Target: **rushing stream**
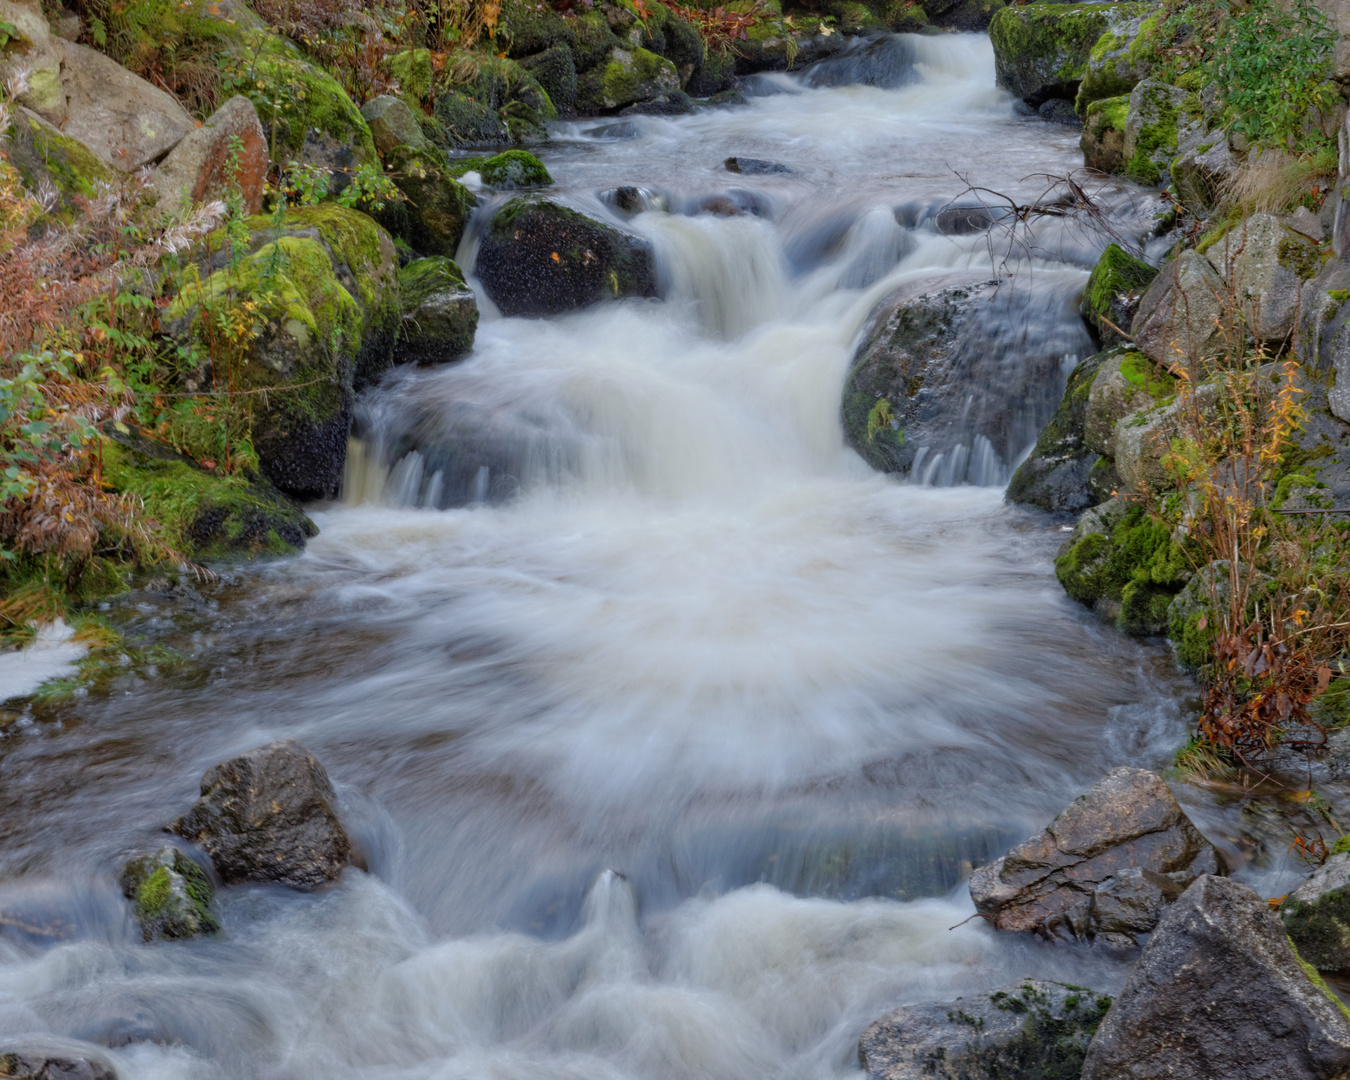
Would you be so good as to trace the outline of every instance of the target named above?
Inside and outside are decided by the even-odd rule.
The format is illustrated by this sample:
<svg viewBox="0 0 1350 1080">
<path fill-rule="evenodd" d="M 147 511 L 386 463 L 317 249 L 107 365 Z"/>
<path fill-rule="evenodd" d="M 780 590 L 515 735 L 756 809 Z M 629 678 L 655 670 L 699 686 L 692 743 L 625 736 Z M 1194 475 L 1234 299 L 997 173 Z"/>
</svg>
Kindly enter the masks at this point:
<svg viewBox="0 0 1350 1080">
<path fill-rule="evenodd" d="M 658 254 L 663 301 L 615 303 L 551 321 L 484 317 L 472 356 L 441 368 L 397 371 L 363 396 L 343 502 L 313 510 L 321 532 L 301 558 L 231 572 L 220 584 L 135 593 L 113 611 L 119 623 L 179 650 L 185 663 L 0 731 L 0 1036 L 105 1045 L 126 1078 L 428 1078 L 542 1080 L 814 1078 L 855 1073 L 857 1035 L 888 1008 L 1040 974 L 1113 989 L 1123 969 L 1094 951 L 996 935 L 971 915 L 964 876 L 1037 827 L 1113 764 L 1162 765 L 1183 736 L 1185 684 L 1164 649 L 1123 640 L 1069 602 L 1052 575 L 1063 524 L 1003 504 L 1002 485 L 1058 398 L 1067 364 L 1091 351 L 1074 303 L 1103 240 L 1060 221 L 1039 225 L 1008 289 L 1000 363 L 1041 364 L 1048 373 L 1040 415 L 1014 416 L 1001 449 L 970 421 L 914 484 L 875 475 L 842 441 L 839 393 L 869 311 L 900 284 L 961 273 L 990 276 L 1007 243 L 998 232 L 942 236 L 936 217 L 969 183 L 1028 197 L 1081 163 L 1075 131 L 1019 115 L 995 83 L 986 37 L 897 39 L 883 63 L 838 62 L 807 77 L 764 77 L 749 107 L 561 125 L 542 152 L 564 201 L 650 237 Z M 329 768 L 366 866 L 324 893 L 238 887 L 218 893 L 225 934 L 216 939 L 143 947 L 113 881 L 122 859 L 161 842 L 157 828 L 191 803 L 201 771 L 218 759 L 281 736 L 297 737 Z M 1123 185 L 1103 193 L 1124 230 L 1143 228 L 1145 197 Z M 730 155 L 782 162 L 791 172 L 731 175 L 720 164 Z M 605 193 L 633 185 L 649 210 L 628 218 Z M 981 393 L 997 400 L 1001 366 Z"/>
</svg>

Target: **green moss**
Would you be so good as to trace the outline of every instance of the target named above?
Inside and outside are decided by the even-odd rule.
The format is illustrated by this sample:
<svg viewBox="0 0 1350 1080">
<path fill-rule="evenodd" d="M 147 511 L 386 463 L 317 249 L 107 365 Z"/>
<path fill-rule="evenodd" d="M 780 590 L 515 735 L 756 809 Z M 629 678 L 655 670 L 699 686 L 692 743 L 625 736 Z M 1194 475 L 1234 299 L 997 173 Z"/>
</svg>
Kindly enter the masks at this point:
<svg viewBox="0 0 1350 1080">
<path fill-rule="evenodd" d="M 112 183 L 118 174 L 81 143 L 65 135 L 39 118 L 15 111 L 6 149 L 6 158 L 21 176 L 25 186 L 32 191 L 38 190 L 43 180 L 49 179 L 61 195 L 63 204 L 68 208 L 75 197 L 93 198 L 99 184 Z"/>
<path fill-rule="evenodd" d="M 1132 256 L 1117 244 L 1109 243 L 1092 270 L 1085 288 L 1080 310 L 1083 317 L 1105 343 L 1117 340 L 1121 336 L 1101 321 L 1105 318 L 1119 325 L 1124 316 L 1119 313 L 1123 307 L 1118 297 L 1141 295 L 1159 272 L 1156 268 Z"/>
<path fill-rule="evenodd" d="M 1159 183 L 1163 175 L 1155 157 L 1176 151 L 1181 112 L 1164 87 L 1152 86 L 1144 96 L 1140 111 L 1141 117 L 1148 117 L 1148 122 L 1141 122 L 1136 139 L 1134 152 L 1126 164 L 1125 174 L 1137 182 L 1150 185 Z"/>
<path fill-rule="evenodd" d="M 141 925 L 143 941 L 177 940 L 220 932 L 221 927 L 211 908 L 215 894 L 207 876 L 195 862 L 178 851 L 165 848 L 153 855 L 144 856 L 127 864 L 119 878 L 123 893 L 132 903 L 133 910 Z"/>
<path fill-rule="evenodd" d="M 1350 290 L 1337 289 L 1335 290 L 1328 290 L 1328 295 L 1334 301 L 1339 304 L 1343 304 L 1350 300 Z"/>
<path fill-rule="evenodd" d="M 1020 1030 L 1007 1043 L 983 1045 L 978 1037 L 972 1040 L 961 1064 L 960 1076 L 1035 1078 L 1039 1080 L 1079 1080 L 1088 1045 L 1109 1009 L 1112 999 L 1069 984 L 1058 984 L 1079 993 L 1068 995 L 1059 1009 L 1054 1008 L 1050 999 L 1030 984 L 1025 984 L 1015 996 L 998 991 L 989 998 L 996 1008 L 1024 1017 Z M 967 1020 L 977 1027 L 982 1023 L 962 1013 L 952 1013 L 951 1018 Z"/>
<path fill-rule="evenodd" d="M 553 184 L 553 178 L 540 160 L 524 150 L 513 149 L 480 161 L 477 168 L 484 183 L 496 187 L 541 187 Z"/>
<path fill-rule="evenodd" d="M 1146 5 L 1133 3 L 1083 4 L 1040 3 L 1004 8 L 994 13 L 988 32 L 994 47 L 1001 84 L 1024 95 L 1044 83 L 1072 84 L 1082 79 L 1087 69 L 1090 57 L 1106 31 L 1119 20 L 1130 18 L 1147 10 Z"/>
<path fill-rule="evenodd" d="M 168 869 L 161 866 L 143 882 L 137 892 L 135 903 L 138 916 L 144 919 L 155 919 L 163 914 L 170 896 L 171 882 Z"/>
<path fill-rule="evenodd" d="M 1308 906 L 1296 903 L 1281 905 L 1280 913 L 1289 931 L 1287 939 L 1292 952 L 1309 981 L 1323 993 L 1339 1010 L 1349 1020 L 1350 1010 L 1326 983 L 1319 971 L 1321 965 L 1304 958 L 1304 951 L 1311 957 L 1319 946 L 1314 937 L 1301 937 L 1297 935 L 1304 930 L 1302 912 L 1295 913 L 1294 909 L 1302 909 Z M 1347 901 L 1337 905 L 1340 915 L 1350 916 L 1350 890 L 1337 890 L 1337 893 L 1347 893 Z M 1323 933 L 1334 934 L 1338 932 L 1329 927 L 1322 927 Z M 1341 967 L 1326 967 L 1321 970 L 1340 971 Z M 1291 922 L 1298 926 L 1297 930 L 1290 928 Z M 1344 937 L 1343 929 L 1338 935 Z M 1315 905 L 1320 907 L 1322 901 Z M 1286 916 L 1287 909 L 1291 914 Z"/>
<path fill-rule="evenodd" d="M 1171 399 L 1176 391 L 1176 377 L 1161 368 L 1142 353 L 1131 351 L 1122 358 L 1120 369 L 1122 375 L 1128 382 L 1150 394 L 1156 402 L 1161 403 Z"/>
<path fill-rule="evenodd" d="M 434 72 L 430 50 L 422 48 L 405 50 L 389 56 L 384 62 L 387 69 L 398 82 L 401 96 L 411 107 L 418 108 L 421 102 L 430 98 L 434 87 Z"/>
<path fill-rule="evenodd" d="M 450 289 L 462 289 L 467 287 L 464 276 L 456 263 L 444 256 L 414 260 L 398 272 L 400 291 L 404 311 L 414 311 L 432 295 Z"/>
<path fill-rule="evenodd" d="M 1321 269 L 1322 261 L 1321 252 L 1318 245 L 1313 241 L 1287 236 L 1280 241 L 1277 250 L 1277 255 L 1280 265 L 1292 271 L 1305 281 L 1314 278 Z"/>
<path fill-rule="evenodd" d="M 1087 106 L 1085 124 L 1099 140 L 1108 129 L 1124 133 L 1127 121 L 1129 100 L 1128 95 L 1098 99 Z"/>
</svg>

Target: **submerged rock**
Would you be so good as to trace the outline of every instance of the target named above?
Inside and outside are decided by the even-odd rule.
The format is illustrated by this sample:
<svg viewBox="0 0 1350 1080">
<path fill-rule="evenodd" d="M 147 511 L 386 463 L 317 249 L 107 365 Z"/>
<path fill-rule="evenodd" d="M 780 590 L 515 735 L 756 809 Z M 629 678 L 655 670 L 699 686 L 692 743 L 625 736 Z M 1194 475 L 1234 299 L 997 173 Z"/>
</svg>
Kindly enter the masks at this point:
<svg viewBox="0 0 1350 1080">
<path fill-rule="evenodd" d="M 195 862 L 174 848 L 166 847 L 155 853 L 132 860 L 123 869 L 118 881 L 125 897 L 131 902 L 145 942 L 160 940 L 176 940 L 216 933 L 222 928 L 211 910 L 214 891 L 207 876 Z"/>
<path fill-rule="evenodd" d="M 398 272 L 403 305 L 403 327 L 396 349 L 396 359 L 401 363 L 433 364 L 455 358 L 472 350 L 479 314 L 475 297 L 455 262 L 442 257 L 414 260 Z"/>
<path fill-rule="evenodd" d="M 739 174 L 754 175 L 793 174 L 794 170 L 787 166 L 777 162 L 735 156 L 726 158 L 723 164 L 726 171 Z"/>
<path fill-rule="evenodd" d="M 1324 985 L 1314 985 L 1290 945 L 1282 924 L 1263 899 L 1246 886 L 1224 878 L 1207 875 L 1199 877 L 1165 913 L 1088 1049 L 1081 1080 L 1334 1080 L 1350 1071 L 1350 1024 L 1343 1006 Z"/>
<path fill-rule="evenodd" d="M 1030 838 L 993 863 L 974 871 L 969 888 L 977 910 L 1000 930 L 1035 933 L 1048 938 L 1079 940 L 1097 938 L 1111 945 L 1133 945 L 1138 936 L 1152 931 L 1164 906 L 1172 902 L 1198 875 L 1218 873 L 1219 865 L 1214 848 L 1198 833 L 1161 779 L 1148 771 L 1125 767 L 1115 769 L 1055 818 L 1041 834 Z"/>
<path fill-rule="evenodd" d="M 1279 910 L 1279 915 L 1301 957 L 1319 970 L 1338 974 L 1350 971 L 1350 852 L 1331 855 L 1324 865 L 1285 899 Z"/>
<path fill-rule="evenodd" d="M 876 1080 L 1077 1080 L 1089 1042 L 1111 1003 L 1110 997 L 1070 984 L 1028 980 L 1017 984 L 948 1001 L 901 1007 L 871 1025 L 859 1041 L 859 1064 Z"/>
<path fill-rule="evenodd" d="M 582 308 L 606 298 L 651 297 L 656 294 L 655 266 L 649 242 L 555 203 L 538 199 L 522 198 L 511 201 L 498 211 L 482 238 L 475 270 L 492 300 L 508 316 L 544 316 Z"/>
<path fill-rule="evenodd" d="M 168 828 L 200 846 L 209 854 L 218 874 L 227 885 L 245 881 L 275 882 L 307 891 L 336 880 L 351 857 L 351 844 L 337 816 L 335 793 L 323 767 L 296 741 L 285 738 L 208 768 L 201 781 L 201 799 Z"/>
</svg>

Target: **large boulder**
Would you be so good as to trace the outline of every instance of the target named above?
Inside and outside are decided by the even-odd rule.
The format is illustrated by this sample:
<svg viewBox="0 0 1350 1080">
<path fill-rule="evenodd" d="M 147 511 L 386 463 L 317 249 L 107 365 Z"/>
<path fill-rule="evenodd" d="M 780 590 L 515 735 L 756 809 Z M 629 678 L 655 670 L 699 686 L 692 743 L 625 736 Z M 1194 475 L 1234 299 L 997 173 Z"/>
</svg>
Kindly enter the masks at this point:
<svg viewBox="0 0 1350 1080">
<path fill-rule="evenodd" d="M 1280 920 L 1251 888 L 1228 879 L 1207 875 L 1199 877 L 1165 913 L 1094 1037 L 1083 1065 L 1082 1080 L 1210 1080 L 1222 1077 L 1249 1080 L 1333 1080 L 1350 1073 L 1350 1023 L 1343 1007 L 1325 986 L 1314 985 L 1291 947 Z"/>
<path fill-rule="evenodd" d="M 505 315 L 544 316 L 581 308 L 607 298 L 656 296 L 656 278 L 652 251 L 649 242 L 553 202 L 530 197 L 513 199 L 498 210 L 481 240 L 475 271 L 493 301 Z"/>
<path fill-rule="evenodd" d="M 1123 26 L 1131 19 L 1145 14 L 1148 5 L 1133 3 L 1094 4 L 1039 3 L 1003 8 L 995 13 L 988 28 L 995 52 L 997 84 L 1035 107 L 1051 99 L 1075 99 L 1095 45 L 1108 30 Z"/>
<path fill-rule="evenodd" d="M 1193 96 L 1185 90 L 1147 77 L 1137 83 L 1130 92 L 1123 146 L 1124 168 L 1126 175 L 1142 184 L 1157 184 L 1165 176 L 1169 163 L 1176 153 L 1181 129 L 1193 104 Z"/>
<path fill-rule="evenodd" d="M 1090 390 L 1097 372 L 1107 358 L 1105 353 L 1094 355 L 1076 366 L 1070 374 L 1059 407 L 1041 433 L 1031 454 L 1018 468 L 1008 485 L 1006 496 L 1009 501 L 1034 506 L 1053 513 L 1077 513 L 1099 501 L 1090 483 L 1092 470 L 1100 456 L 1084 443 L 1084 422 Z"/>
<path fill-rule="evenodd" d="M 112 168 L 81 143 L 65 135 L 39 115 L 20 106 L 15 110 L 5 149 L 6 159 L 19 173 L 27 190 L 37 192 L 48 186 L 57 193 L 64 209 L 70 209 L 76 197 L 88 199 L 95 195 L 100 185 L 111 183 L 117 175 Z"/>
<path fill-rule="evenodd" d="M 1115 769 L 1055 818 L 1044 831 L 1013 848 L 1008 854 L 971 874 L 970 891 L 977 910 L 999 929 L 1072 940 L 1097 939 L 1112 945 L 1130 945 L 1153 929 L 1161 913 L 1198 875 L 1217 873 L 1219 866 L 1215 850 L 1195 829 L 1159 776 L 1143 770 L 1125 767 Z"/>
<path fill-rule="evenodd" d="M 410 107 L 399 98 L 381 94 L 361 107 L 360 112 L 368 124 L 376 150 L 382 155 L 388 155 L 402 146 L 425 152 L 430 146 L 415 115 Z"/>
<path fill-rule="evenodd" d="M 434 112 L 441 134 L 437 140 L 457 144 L 483 145 L 547 139 L 547 123 L 558 118 L 557 110 L 547 92 L 526 68 L 514 60 L 502 57 L 490 58 L 471 53 L 447 62 L 446 69 L 450 77 L 449 84 L 436 94 Z"/>
<path fill-rule="evenodd" d="M 119 877 L 119 883 L 140 925 L 143 940 L 148 943 L 157 940 L 177 940 L 217 933 L 221 926 L 211 909 L 214 891 L 207 876 L 195 862 L 172 847 L 165 847 L 156 852 L 132 860 L 126 864 Z"/>
<path fill-rule="evenodd" d="M 604 63 L 580 76 L 577 85 L 576 108 L 585 115 L 614 111 L 628 105 L 654 98 L 680 88 L 680 76 L 673 63 L 644 48 L 615 46 L 610 50 Z"/>
<path fill-rule="evenodd" d="M 1099 366 L 1090 388 L 1084 418 L 1084 439 L 1086 446 L 1098 453 L 1112 458 L 1116 456 L 1117 426 L 1121 420 L 1133 413 L 1149 409 L 1170 397 L 1176 379 L 1159 371 L 1156 365 L 1144 355 L 1134 350 L 1122 347 L 1111 352 L 1106 362 Z"/>
<path fill-rule="evenodd" d="M 533 76 L 548 94 L 560 117 L 569 118 L 576 115 L 578 76 L 573 50 L 560 43 L 535 55 L 525 57 L 520 60 L 521 66 Z"/>
<path fill-rule="evenodd" d="M 157 209 L 163 213 L 175 213 L 184 207 L 227 198 L 233 188 L 238 191 L 245 214 L 256 214 L 261 210 L 270 163 L 264 132 L 253 103 L 243 95 L 236 95 L 219 108 L 207 121 L 187 134 L 151 176 L 151 185 L 158 198 Z"/>
<path fill-rule="evenodd" d="M 1157 268 L 1131 255 L 1113 241 L 1107 245 L 1090 274 L 1080 306 L 1082 316 L 1105 349 L 1124 341 L 1143 293 L 1157 275 Z"/>
<path fill-rule="evenodd" d="M 1170 173 L 1179 199 L 1190 212 L 1198 217 L 1205 217 L 1218 206 L 1238 171 L 1238 163 L 1232 155 L 1226 133 L 1221 130 L 1209 130 L 1202 124 L 1191 124 L 1179 136 L 1177 152 L 1170 165 Z"/>
<path fill-rule="evenodd" d="M 1089 107 L 1094 101 L 1128 95 L 1135 85 L 1149 74 L 1158 59 L 1153 38 L 1160 16 L 1157 10 L 1146 14 L 1139 14 L 1104 31 L 1092 48 L 1083 74 L 1075 102 L 1076 111 L 1085 118 Z"/>
<path fill-rule="evenodd" d="M 1301 957 L 1319 970 L 1338 974 L 1350 971 L 1350 853 L 1344 852 L 1332 855 L 1311 877 L 1286 897 L 1279 910 L 1279 915 Z"/>
<path fill-rule="evenodd" d="M 1286 227 L 1270 213 L 1256 213 L 1241 221 L 1207 249 L 1204 257 L 1225 280 L 1246 330 L 1260 342 L 1270 345 L 1276 353 L 1294 332 L 1307 282 L 1316 277 L 1321 269 L 1320 251 L 1316 242 Z"/>
<path fill-rule="evenodd" d="M 351 844 L 337 816 L 335 792 L 322 765 L 294 740 L 286 738 L 217 764 L 203 773 L 200 800 L 168 828 L 204 848 L 220 877 L 226 884 L 245 882 L 273 882 L 308 891 L 338 879 L 351 856 Z"/>
<path fill-rule="evenodd" d="M 454 178 L 444 153 L 434 146 L 405 144 L 394 148 L 387 154 L 387 162 L 394 171 L 394 182 L 407 200 L 388 205 L 377 213 L 378 221 L 391 233 L 404 239 L 421 255 L 454 257 L 477 200 L 476 196 Z"/>
<path fill-rule="evenodd" d="M 1223 280 L 1206 257 L 1193 251 L 1187 251 L 1162 267 L 1140 300 L 1130 334 L 1139 349 L 1153 359 L 1169 365 L 1211 355 L 1225 347 L 1224 328 L 1230 318 L 1226 303 L 1227 291 Z"/>
<path fill-rule="evenodd" d="M 900 1007 L 871 1025 L 859 1039 L 859 1064 L 874 1080 L 1041 1080 L 1048 1077 L 1077 1078 L 1090 1041 L 1110 1005 L 1111 998 L 1074 985 L 1026 979 L 1016 984 L 948 1001 Z"/>
<path fill-rule="evenodd" d="M 1124 166 L 1124 136 L 1128 115 L 1128 96 L 1094 100 L 1087 108 L 1080 143 L 1086 167 L 1107 173 L 1117 173 L 1122 171 Z"/>
<path fill-rule="evenodd" d="M 400 290 L 403 306 L 403 324 L 396 350 L 396 360 L 401 363 L 410 362 L 426 365 L 451 360 L 472 350 L 479 314 L 475 299 L 456 263 L 441 256 L 413 261 L 399 271 Z"/>
</svg>

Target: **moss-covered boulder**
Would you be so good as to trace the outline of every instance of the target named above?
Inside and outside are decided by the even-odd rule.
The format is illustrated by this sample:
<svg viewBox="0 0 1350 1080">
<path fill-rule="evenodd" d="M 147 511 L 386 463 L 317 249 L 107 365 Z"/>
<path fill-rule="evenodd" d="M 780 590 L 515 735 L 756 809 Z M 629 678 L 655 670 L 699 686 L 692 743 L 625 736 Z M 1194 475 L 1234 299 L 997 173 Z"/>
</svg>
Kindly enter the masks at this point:
<svg viewBox="0 0 1350 1080">
<path fill-rule="evenodd" d="M 1083 435 L 1086 447 L 1098 453 L 1113 458 L 1117 451 L 1117 424 L 1128 416 L 1145 411 L 1170 400 L 1174 394 L 1176 379 L 1143 354 L 1130 347 L 1119 346 L 1105 353 L 1091 384 L 1084 419 Z"/>
<path fill-rule="evenodd" d="M 1127 96 L 1137 83 L 1150 74 L 1159 59 L 1155 37 L 1160 16 L 1158 11 L 1134 16 L 1124 23 L 1106 30 L 1092 47 L 1075 101 L 1075 107 L 1081 117 L 1086 119 L 1088 107 L 1098 100 Z"/>
<path fill-rule="evenodd" d="M 1091 272 L 1081 301 L 1080 313 L 1104 349 L 1124 341 L 1141 297 L 1158 273 L 1157 268 L 1131 255 L 1113 241 L 1106 248 Z"/>
<path fill-rule="evenodd" d="M 575 37 L 575 42 L 572 46 L 577 72 L 585 71 L 603 62 L 611 49 L 624 44 L 614 32 L 604 14 L 598 10 L 592 10 L 570 21 Z"/>
<path fill-rule="evenodd" d="M 1231 321 L 1225 298 L 1226 288 L 1223 280 L 1204 256 L 1187 250 L 1163 267 L 1141 297 L 1130 332 L 1138 348 L 1153 359 L 1167 364 L 1210 355 L 1224 346 L 1226 329 Z"/>
<path fill-rule="evenodd" d="M 1318 275 L 1322 267 L 1321 250 L 1316 242 L 1286 227 L 1273 214 L 1257 213 L 1245 218 L 1207 248 L 1204 256 L 1223 279 L 1241 317 L 1244 328 L 1258 341 L 1269 345 L 1276 354 L 1294 332 L 1307 283 Z"/>
<path fill-rule="evenodd" d="M 132 860 L 122 870 L 119 881 L 124 895 L 130 901 L 144 941 L 178 940 L 218 933 L 222 927 L 212 910 L 214 891 L 206 874 L 195 862 L 174 848 L 166 847 L 155 853 Z"/>
<path fill-rule="evenodd" d="M 903 1006 L 871 1025 L 859 1039 L 859 1061 L 868 1076 L 898 1080 L 914 1077 L 957 1078 L 964 1080 L 1077 1080 L 1089 1044 L 1111 1004 L 1111 997 L 1071 984 L 1027 980 L 1021 983 L 937 1003 Z"/>
<path fill-rule="evenodd" d="M 1084 423 L 1089 395 L 1095 375 L 1108 355 L 1103 353 L 1092 356 L 1075 367 L 1068 377 L 1065 391 L 1059 407 L 1041 433 L 1031 454 L 1014 473 L 1006 492 L 1008 501 L 1034 506 L 1053 513 L 1078 513 L 1099 501 L 1090 482 L 1091 472 L 1100 455 L 1085 444 Z"/>
<path fill-rule="evenodd" d="M 360 167 L 377 169 L 381 166 L 370 130 L 362 114 L 338 81 L 322 68 L 306 59 L 292 42 L 258 29 L 244 31 L 233 51 L 234 62 L 250 76 L 240 84 L 241 91 L 252 99 L 266 132 L 272 157 L 279 162 L 302 162 L 329 172 L 329 193 L 340 194 Z"/>
<path fill-rule="evenodd" d="M 558 204 L 524 196 L 507 203 L 497 212 L 480 243 L 476 272 L 493 300 L 505 315 L 541 316 L 582 308 L 606 298 L 651 297 L 656 294 L 655 267 L 650 243 Z"/>
<path fill-rule="evenodd" d="M 1231 581 L 1228 561 L 1218 560 L 1201 568 L 1171 602 L 1168 611 L 1168 634 L 1179 662 L 1190 671 L 1198 670 L 1213 662 L 1214 656 L 1214 641 L 1220 615 L 1214 608 L 1225 609 L 1231 595 Z"/>
<path fill-rule="evenodd" d="M 1174 541 L 1167 526 L 1148 517 L 1142 506 L 1116 498 L 1086 511 L 1056 559 L 1055 570 L 1061 584 L 1073 599 L 1093 608 L 1128 634 L 1159 635 L 1167 632 L 1169 603 L 1191 577 L 1193 567 L 1185 551 Z"/>
<path fill-rule="evenodd" d="M 1129 100 L 1126 96 L 1095 100 L 1087 107 L 1080 147 L 1084 155 L 1084 166 L 1107 173 L 1120 173 L 1124 167 L 1124 136 L 1128 114 Z"/>
<path fill-rule="evenodd" d="M 1177 152 L 1180 126 L 1186 121 L 1189 111 L 1198 111 L 1198 99 L 1186 90 L 1148 78 L 1139 82 L 1130 93 L 1123 150 L 1126 175 L 1142 184 L 1157 184 L 1165 175 L 1170 162 Z"/>
<path fill-rule="evenodd" d="M 646 49 L 616 47 L 611 49 L 604 63 L 579 77 L 577 93 L 577 109 L 584 114 L 595 114 L 614 111 L 625 106 L 652 98 L 680 87 L 679 75 L 673 63 Z"/>
<path fill-rule="evenodd" d="M 1286 897 L 1278 912 L 1290 937 L 1302 958 L 1320 971 L 1337 974 L 1350 972 L 1350 853 L 1343 852 L 1332 856 L 1306 881 Z"/>
<path fill-rule="evenodd" d="M 1176 156 L 1172 159 L 1169 170 L 1178 199 L 1195 217 L 1204 218 L 1219 206 L 1232 180 L 1236 177 L 1239 166 L 1231 151 L 1226 133 L 1218 129 L 1208 129 L 1202 124 L 1194 124 L 1180 134 Z"/>
<path fill-rule="evenodd" d="M 421 125 L 412 109 L 402 99 L 387 95 L 380 95 L 361 107 L 361 114 L 368 124 L 375 147 L 381 155 L 387 155 L 401 148 L 423 151 L 429 148 Z"/>
<path fill-rule="evenodd" d="M 125 433 L 110 424 L 104 428 L 106 440 L 102 447 L 103 478 L 112 491 L 141 499 L 146 516 L 158 523 L 165 542 L 196 562 L 217 562 L 296 553 L 319 530 L 292 500 L 279 493 L 267 480 L 239 475 L 219 475 L 165 446 L 129 428 Z"/>
<path fill-rule="evenodd" d="M 577 38 L 573 26 L 576 20 L 566 18 L 549 5 L 528 3 L 523 0 L 507 0 L 501 6 L 496 38 L 498 46 L 504 45 L 508 57 L 517 60 L 558 47 L 570 50 Z"/>
<path fill-rule="evenodd" d="M 96 184 L 111 183 L 115 175 L 112 169 L 83 144 L 67 136 L 36 114 L 24 108 L 16 108 L 12 115 L 13 122 L 7 132 L 6 159 L 19 173 L 27 190 L 37 192 L 48 184 L 59 194 L 63 208 L 69 209 L 75 196 L 89 198 L 95 194 Z"/>
<path fill-rule="evenodd" d="M 704 60 L 692 74 L 685 86 L 687 92 L 696 97 L 710 97 L 730 89 L 735 84 L 735 58 L 733 54 L 710 49 L 706 54 Z"/>
<path fill-rule="evenodd" d="M 421 148 L 402 146 L 392 151 L 387 158 L 395 184 L 406 198 L 405 202 L 392 203 L 377 212 L 378 220 L 391 234 L 404 240 L 419 254 L 451 256 L 455 254 L 477 200 L 475 195 L 455 179 L 455 172 L 440 149 L 433 146 Z"/>
<path fill-rule="evenodd" d="M 447 79 L 435 97 L 434 114 L 447 142 L 457 145 L 485 145 L 541 140 L 547 137 L 546 124 L 559 116 L 548 94 L 532 74 L 517 61 L 501 57 L 485 57 L 480 54 L 459 52 L 446 63 Z"/>
<path fill-rule="evenodd" d="M 495 188 L 507 189 L 544 187 L 554 184 L 553 178 L 540 160 L 526 151 L 513 149 L 482 160 L 476 167 L 483 183 Z"/>
<path fill-rule="evenodd" d="M 1035 106 L 1054 98 L 1074 100 L 1085 72 L 1093 49 L 1103 34 L 1148 11 L 1146 5 L 1134 3 L 1096 4 L 1039 3 L 1000 9 L 993 17 L 988 30 L 995 50 L 997 84 Z"/>
<path fill-rule="evenodd" d="M 521 66 L 533 76 L 548 94 L 559 116 L 563 118 L 571 118 L 576 112 L 578 77 L 573 50 L 564 45 L 557 45 L 540 53 L 522 58 Z"/>
<path fill-rule="evenodd" d="M 411 362 L 427 365 L 456 358 L 472 350 L 479 315 L 475 295 L 468 287 L 458 266 L 448 258 L 437 257 L 415 260 L 399 271 L 399 279 L 403 310 L 403 323 L 396 354 L 398 362 Z"/>
<path fill-rule="evenodd" d="M 281 491 L 300 499 L 335 495 L 341 479 L 355 386 L 389 365 L 402 314 L 398 299 L 395 250 L 390 236 L 366 215 L 334 204 L 291 211 L 278 230 L 269 218 L 250 218 L 251 240 L 246 252 L 217 253 L 214 274 L 177 296 L 166 312 L 165 326 L 180 339 L 193 341 L 214 371 L 215 381 L 258 394 L 252 422 L 253 443 L 264 475 Z M 240 331 L 232 344 L 223 342 L 214 329 L 223 317 Z"/>
</svg>

